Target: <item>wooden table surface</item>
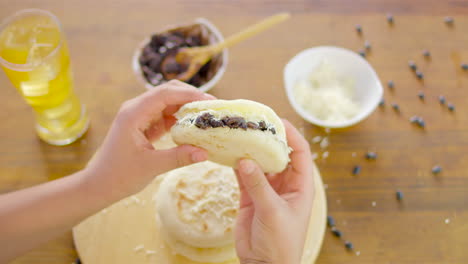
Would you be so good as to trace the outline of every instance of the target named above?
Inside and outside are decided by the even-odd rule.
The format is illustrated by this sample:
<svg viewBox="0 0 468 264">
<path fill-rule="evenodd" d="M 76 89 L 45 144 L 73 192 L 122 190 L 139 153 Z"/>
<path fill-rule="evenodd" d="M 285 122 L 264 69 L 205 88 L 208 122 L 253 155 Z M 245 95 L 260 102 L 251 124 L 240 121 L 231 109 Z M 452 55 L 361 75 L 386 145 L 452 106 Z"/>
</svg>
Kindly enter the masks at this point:
<svg viewBox="0 0 468 264">
<path fill-rule="evenodd" d="M 318 263 L 468 263 L 468 121 L 467 111 L 468 73 L 459 68 L 460 63 L 468 60 L 468 1 L 412 0 L 331 0 L 327 1 L 315 0 L 239 0 L 235 1 L 195 0 L 159 1 L 150 0 L 118 1 L 0 0 L 0 19 L 22 8 L 37 7 L 53 11 L 63 23 L 70 46 L 77 93 L 88 107 L 92 121 L 90 130 L 81 141 L 66 147 L 53 147 L 39 141 L 34 133 L 32 113 L 4 75 L 0 74 L 1 99 L 0 114 L 0 193 L 16 190 L 70 174 L 82 168 L 101 142 L 120 104 L 144 91 L 131 71 L 130 60 L 135 47 L 146 36 L 168 24 L 187 22 L 201 16 L 211 19 L 224 34 L 228 35 L 270 14 L 289 10 L 294 14 L 291 20 L 230 50 L 229 66 L 223 78 L 211 92 L 218 97 L 227 99 L 242 98 L 256 100 L 272 106 L 280 116 L 287 118 L 303 130 L 309 140 L 318 135 L 325 136 L 325 132 L 306 123 L 291 108 L 284 93 L 282 73 L 285 63 L 298 52 L 306 48 L 321 45 L 336 45 L 355 50 L 362 48 L 365 40 L 371 41 L 372 50 L 368 58 L 384 84 L 389 80 L 395 80 L 394 91 L 385 90 L 386 106 L 355 127 L 330 133 L 329 158 L 317 160 L 326 184 L 329 208 L 345 238 L 354 243 L 357 252 L 346 252 L 342 242 L 327 232 Z M 71 263 L 76 257 L 70 232 L 16 260 L 14 264 Z M 424 82 L 418 81 L 406 65 L 410 59 L 415 61 L 425 74 Z M 453 114 L 439 104 L 436 97 L 441 93 L 458 107 Z M 416 114 L 425 117 L 427 130 L 418 129 L 409 123 L 409 117 Z M 362 157 L 368 149 L 378 151 L 378 160 L 369 162 Z M 391 12 L 396 16 L 393 28 L 386 23 L 385 12 Z M 455 17 L 454 27 L 447 27 L 442 20 L 447 14 Z M 437 164 L 444 168 L 439 176 L 431 175 L 431 167 Z M 357 164 L 362 165 L 362 173 L 356 177 L 351 174 L 352 167 Z M 399 203 L 395 198 L 396 189 L 404 191 L 404 200 Z M 390 102 L 397 102 L 401 108 L 399 116 L 391 109 Z M 419 102 L 417 95 L 420 90 L 426 91 L 426 103 Z M 359 37 L 353 28 L 358 22 L 363 28 L 363 36 Z M 431 50 L 431 60 L 425 60 L 421 54 L 423 49 Z M 314 143 L 312 149 L 320 155 L 324 150 Z"/>
</svg>

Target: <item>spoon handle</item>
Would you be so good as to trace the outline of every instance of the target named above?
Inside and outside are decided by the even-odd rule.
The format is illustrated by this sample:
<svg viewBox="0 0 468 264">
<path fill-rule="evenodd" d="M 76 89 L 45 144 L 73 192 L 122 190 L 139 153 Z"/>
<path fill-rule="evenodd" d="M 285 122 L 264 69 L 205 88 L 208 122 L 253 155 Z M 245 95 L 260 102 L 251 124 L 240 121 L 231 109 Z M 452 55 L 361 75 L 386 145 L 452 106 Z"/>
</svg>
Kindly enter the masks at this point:
<svg viewBox="0 0 468 264">
<path fill-rule="evenodd" d="M 286 20 L 290 17 L 290 13 L 279 13 L 281 14 L 274 15 L 267 18 L 256 24 L 250 26 L 242 31 L 235 34 L 227 38 L 223 41 L 219 43 L 214 45 L 210 48 L 213 54 L 219 53 L 224 49 L 232 46 L 246 39 L 256 35 L 264 31 L 277 24 Z"/>
</svg>

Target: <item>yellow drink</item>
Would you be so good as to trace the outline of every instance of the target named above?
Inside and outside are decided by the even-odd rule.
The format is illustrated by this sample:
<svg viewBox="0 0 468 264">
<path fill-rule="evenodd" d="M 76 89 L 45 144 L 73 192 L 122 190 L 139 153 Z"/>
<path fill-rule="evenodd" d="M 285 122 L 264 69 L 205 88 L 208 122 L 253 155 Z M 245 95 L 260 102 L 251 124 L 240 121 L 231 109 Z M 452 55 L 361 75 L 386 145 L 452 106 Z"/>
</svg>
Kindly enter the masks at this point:
<svg viewBox="0 0 468 264">
<path fill-rule="evenodd" d="M 79 101 L 73 90 L 72 73 L 67 45 L 57 18 L 48 12 L 39 10 L 23 10 L 8 19 L 0 27 L 0 62 L 7 76 L 29 105 L 33 108 L 37 122 L 36 129 L 39 137 L 50 144 L 59 145 L 65 145 L 71 143 L 80 137 L 87 129 L 89 121 L 85 108 Z"/>
</svg>

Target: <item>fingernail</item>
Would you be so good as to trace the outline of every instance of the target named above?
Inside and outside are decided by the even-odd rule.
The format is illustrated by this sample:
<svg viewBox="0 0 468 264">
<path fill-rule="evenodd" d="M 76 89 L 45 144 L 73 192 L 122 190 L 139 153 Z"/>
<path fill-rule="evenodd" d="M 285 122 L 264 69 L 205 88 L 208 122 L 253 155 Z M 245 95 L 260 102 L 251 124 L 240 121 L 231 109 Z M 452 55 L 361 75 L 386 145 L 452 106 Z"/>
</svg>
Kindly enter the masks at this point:
<svg viewBox="0 0 468 264">
<path fill-rule="evenodd" d="M 255 165 L 254 165 L 253 161 L 249 160 L 243 160 L 242 163 L 242 168 L 243 172 L 247 174 L 251 174 L 253 173 L 255 169 Z"/>
<path fill-rule="evenodd" d="M 191 157 L 193 162 L 198 162 L 205 161 L 207 158 L 207 154 L 203 152 L 199 151 L 195 151 L 197 152 L 192 153 Z"/>
</svg>

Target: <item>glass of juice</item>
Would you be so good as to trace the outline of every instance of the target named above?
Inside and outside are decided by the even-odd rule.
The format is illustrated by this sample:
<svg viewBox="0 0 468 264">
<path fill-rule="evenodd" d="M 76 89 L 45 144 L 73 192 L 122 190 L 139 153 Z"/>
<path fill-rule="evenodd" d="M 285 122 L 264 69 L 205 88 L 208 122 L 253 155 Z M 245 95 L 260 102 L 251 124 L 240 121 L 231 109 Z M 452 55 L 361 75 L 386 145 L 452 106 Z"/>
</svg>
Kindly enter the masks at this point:
<svg viewBox="0 0 468 264">
<path fill-rule="evenodd" d="M 59 20 L 50 12 L 37 9 L 27 9 L 19 12 L 4 20 L 0 27 L 0 64 L 10 80 L 33 110 L 36 120 L 36 130 L 39 137 L 47 143 L 55 145 L 66 145 L 72 143 L 85 133 L 89 124 L 89 119 L 85 106 L 81 104 L 73 89 L 73 80 L 67 43 Z"/>
</svg>

